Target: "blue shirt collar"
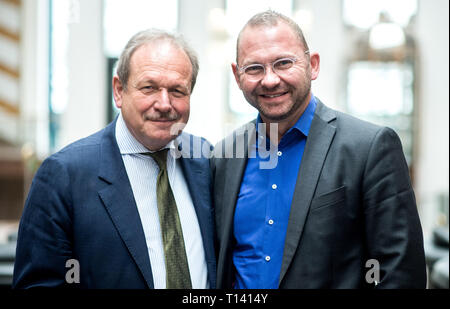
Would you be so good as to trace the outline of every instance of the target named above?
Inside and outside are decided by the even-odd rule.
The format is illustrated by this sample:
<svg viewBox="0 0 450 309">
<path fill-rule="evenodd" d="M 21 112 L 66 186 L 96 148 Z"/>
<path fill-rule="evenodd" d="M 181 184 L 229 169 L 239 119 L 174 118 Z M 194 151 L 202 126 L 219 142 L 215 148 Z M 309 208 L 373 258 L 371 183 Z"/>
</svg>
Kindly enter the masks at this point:
<svg viewBox="0 0 450 309">
<path fill-rule="evenodd" d="M 308 136 L 310 128 L 317 104 L 316 100 L 313 94 L 311 94 L 311 98 L 309 102 L 307 107 L 304 112 L 294 125 L 293 127 L 289 129 L 287 133 L 295 129 L 302 133 L 303 133 L 304 136 Z"/>
</svg>

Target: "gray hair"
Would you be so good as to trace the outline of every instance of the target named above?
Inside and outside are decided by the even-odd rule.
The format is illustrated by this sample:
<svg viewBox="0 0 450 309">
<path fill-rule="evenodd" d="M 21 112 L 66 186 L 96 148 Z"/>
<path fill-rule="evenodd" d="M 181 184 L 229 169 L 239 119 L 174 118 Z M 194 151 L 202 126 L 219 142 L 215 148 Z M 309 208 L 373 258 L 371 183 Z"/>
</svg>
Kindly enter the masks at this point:
<svg viewBox="0 0 450 309">
<path fill-rule="evenodd" d="M 263 12 L 261 12 L 255 15 L 248 21 L 240 32 L 238 36 L 236 48 L 236 62 L 238 62 L 239 51 L 239 47 L 241 36 L 245 29 L 249 27 L 259 27 L 257 26 L 272 27 L 277 26 L 279 22 L 283 22 L 290 27 L 297 36 L 300 41 L 303 45 L 305 51 L 309 49 L 308 45 L 301 29 L 295 21 L 288 17 L 282 14 L 275 11 L 269 9 Z"/>
<path fill-rule="evenodd" d="M 123 86 L 123 90 L 127 90 L 127 88 L 130 72 L 130 65 L 131 57 L 138 48 L 146 44 L 161 41 L 168 41 L 183 50 L 190 60 L 192 67 L 191 89 L 191 93 L 195 85 L 199 69 L 198 59 L 195 52 L 186 42 L 181 36 L 157 29 L 148 29 L 136 33 L 128 42 L 121 54 L 117 66 L 117 74 Z"/>
</svg>

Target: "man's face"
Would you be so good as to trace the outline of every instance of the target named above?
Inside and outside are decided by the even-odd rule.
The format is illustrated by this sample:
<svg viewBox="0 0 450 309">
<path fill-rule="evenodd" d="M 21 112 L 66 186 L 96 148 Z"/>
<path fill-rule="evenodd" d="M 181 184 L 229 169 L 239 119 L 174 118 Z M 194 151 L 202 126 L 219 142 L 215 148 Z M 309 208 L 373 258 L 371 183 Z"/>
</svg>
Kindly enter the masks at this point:
<svg viewBox="0 0 450 309">
<path fill-rule="evenodd" d="M 116 106 L 120 108 L 127 127 L 135 138 L 150 150 L 159 150 L 178 135 L 177 131 L 174 136 L 172 126 L 179 127 L 187 122 L 189 117 L 192 68 L 189 58 L 181 49 L 168 42 L 160 41 L 148 44 L 139 47 L 133 54 L 130 61 L 130 73 L 126 91 L 118 77 L 114 77 L 113 83 Z"/>
<path fill-rule="evenodd" d="M 298 119 L 305 109 L 310 99 L 311 80 L 317 78 L 319 66 L 319 56 L 315 53 L 309 56 L 305 54 L 305 50 L 302 43 L 290 27 L 283 22 L 279 22 L 276 26 L 268 27 L 264 26 L 248 27 L 242 33 L 238 49 L 239 68 L 233 63 L 232 67 L 236 80 L 245 97 L 250 104 L 259 110 L 264 122 L 279 122 L 283 121 L 294 122 Z M 260 80 L 254 81 L 246 77 L 244 73 L 238 72 L 241 67 L 256 63 L 265 65 L 266 74 Z M 282 58 L 297 58 L 293 67 L 279 74 L 273 72 L 271 63 Z"/>
</svg>

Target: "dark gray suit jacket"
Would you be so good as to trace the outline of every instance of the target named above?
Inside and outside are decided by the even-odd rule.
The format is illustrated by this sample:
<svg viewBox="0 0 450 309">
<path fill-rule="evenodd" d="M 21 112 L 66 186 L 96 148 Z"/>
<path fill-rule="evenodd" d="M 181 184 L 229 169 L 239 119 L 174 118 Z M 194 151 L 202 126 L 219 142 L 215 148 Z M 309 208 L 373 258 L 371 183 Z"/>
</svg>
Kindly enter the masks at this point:
<svg viewBox="0 0 450 309">
<path fill-rule="evenodd" d="M 380 267 L 378 288 L 426 288 L 426 273 L 422 231 L 408 169 L 398 135 L 391 129 L 371 124 L 331 109 L 318 100 L 318 103 L 308 136 L 292 202 L 285 243 L 279 284 L 279 288 L 360 288 L 374 286 L 367 283 L 366 276 L 371 279 L 376 278 L 374 264 L 365 264 L 372 259 L 377 259 Z M 230 154 L 236 154 L 236 140 L 247 141 L 254 131 L 253 126 L 247 126 L 226 138 L 216 146 L 215 157 L 212 161 L 214 180 L 214 196 L 216 227 L 219 247 L 217 280 L 218 288 L 231 288 L 234 280 L 234 271 L 232 255 L 234 245 L 233 224 L 235 206 L 246 164 L 246 158 L 229 158 Z"/>
</svg>

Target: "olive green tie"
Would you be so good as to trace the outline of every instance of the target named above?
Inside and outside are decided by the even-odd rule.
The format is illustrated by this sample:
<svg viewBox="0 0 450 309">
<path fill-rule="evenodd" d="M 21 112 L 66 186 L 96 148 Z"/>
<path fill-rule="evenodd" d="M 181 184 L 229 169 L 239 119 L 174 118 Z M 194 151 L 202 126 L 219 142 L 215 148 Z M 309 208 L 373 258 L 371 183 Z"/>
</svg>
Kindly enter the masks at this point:
<svg viewBox="0 0 450 309">
<path fill-rule="evenodd" d="M 157 204 L 161 229 L 164 250 L 166 270 L 166 289 L 191 289 L 191 282 L 185 247 L 181 225 L 174 196 L 169 183 L 167 168 L 167 159 L 168 149 L 164 149 L 153 153 L 148 153 L 155 161 L 158 165 L 160 170 L 157 179 Z"/>
</svg>

